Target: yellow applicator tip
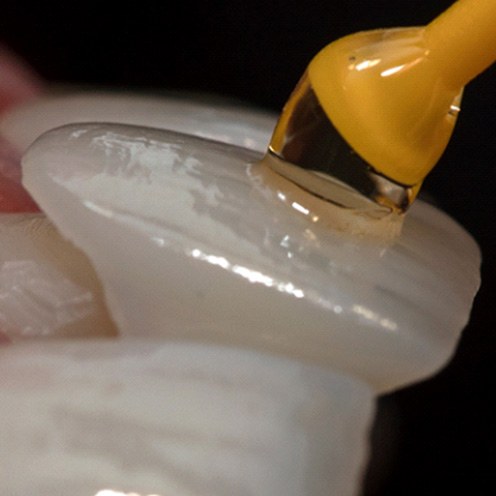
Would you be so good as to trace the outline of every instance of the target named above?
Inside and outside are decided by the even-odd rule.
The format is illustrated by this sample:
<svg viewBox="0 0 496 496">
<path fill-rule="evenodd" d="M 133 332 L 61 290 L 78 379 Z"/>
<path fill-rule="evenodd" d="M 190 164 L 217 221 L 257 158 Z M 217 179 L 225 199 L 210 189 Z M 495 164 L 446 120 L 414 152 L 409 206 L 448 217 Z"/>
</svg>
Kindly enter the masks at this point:
<svg viewBox="0 0 496 496">
<path fill-rule="evenodd" d="M 352 208 L 358 193 L 386 211 L 401 213 L 413 202 L 424 179 L 444 152 L 453 131 L 459 110 L 463 86 L 485 69 L 496 59 L 496 0 L 459 0 L 426 27 L 387 29 L 354 34 L 333 42 L 316 55 L 284 108 L 269 147 L 272 168 L 316 195 L 333 203 Z M 346 199 L 346 191 L 354 192 L 350 204 Z"/>
</svg>

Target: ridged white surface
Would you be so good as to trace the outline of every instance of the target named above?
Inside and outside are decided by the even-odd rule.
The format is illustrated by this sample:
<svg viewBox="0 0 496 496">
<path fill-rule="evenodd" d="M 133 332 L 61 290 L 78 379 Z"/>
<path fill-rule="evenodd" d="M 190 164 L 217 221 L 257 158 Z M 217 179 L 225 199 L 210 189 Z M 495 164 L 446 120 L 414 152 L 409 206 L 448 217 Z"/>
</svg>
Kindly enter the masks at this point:
<svg viewBox="0 0 496 496">
<path fill-rule="evenodd" d="M 47 97 L 14 108 L 0 117 L 0 133 L 22 152 L 40 135 L 53 128 L 76 122 L 111 122 L 147 126 L 178 131 L 255 150 L 265 151 L 275 124 L 277 116 L 269 113 L 224 102 L 203 103 L 182 98 L 153 97 L 128 93 L 94 92 Z"/>
<path fill-rule="evenodd" d="M 116 333 L 105 306 L 99 282 L 91 265 L 85 255 L 61 237 L 50 221 L 43 214 L 0 214 L 0 330 L 12 339 L 47 336 L 78 336 L 111 335 Z"/>
<path fill-rule="evenodd" d="M 372 396 L 366 385 L 327 370 L 260 353 L 207 346 L 165 343 L 161 341 L 87 341 L 68 343 L 21 344 L 0 349 L 0 485 L 2 494 L 12 496 L 93 496 L 106 489 L 141 495 L 178 496 L 351 496 L 357 493 L 367 450 L 364 440 L 372 413 Z"/>
<path fill-rule="evenodd" d="M 112 314 L 124 336 L 158 336 L 254 347 L 328 365 L 367 380 L 377 391 L 386 391 L 426 377 L 444 365 L 453 352 L 468 315 L 478 283 L 479 252 L 474 242 L 455 222 L 434 208 L 418 202 L 406 219 L 402 234 L 392 246 L 379 246 L 365 240 L 347 237 L 312 219 L 303 205 L 283 203 L 279 196 L 284 193 L 264 183 L 252 165 L 261 155 L 228 146 L 168 132 L 129 126 L 88 124 L 68 126 L 43 135 L 29 150 L 23 162 L 26 186 L 62 233 L 88 254 L 102 281 Z"/>
<path fill-rule="evenodd" d="M 272 183 L 255 163 L 261 154 L 165 132 L 121 126 L 79 125 L 51 132 L 33 145 L 25 161 L 26 181 L 31 191 L 60 231 L 88 254 L 103 284 L 109 306 L 125 339 L 116 342 L 22 343 L 0 351 L 0 489 L 10 496 L 89 496 L 128 493 L 187 496 L 355 495 L 358 491 L 367 445 L 365 440 L 371 413 L 371 393 L 359 382 L 329 371 L 336 368 L 368 381 L 377 392 L 389 390 L 430 375 L 450 357 L 468 314 L 478 282 L 479 253 L 473 242 L 455 222 L 433 208 L 418 202 L 407 219 L 402 236 L 390 247 L 337 233 L 279 183 Z M 274 117 L 223 105 L 214 107 L 183 101 L 103 94 L 46 99 L 13 111 L 0 122 L 1 133 L 22 150 L 45 130 L 73 121 L 111 121 L 173 129 L 264 152 L 273 125 Z M 38 334 L 58 335 L 61 316 L 78 315 L 80 301 L 103 304 L 98 292 L 81 283 L 81 273 L 95 277 L 81 253 L 58 236 L 49 221 L 41 216 L 0 218 L 1 238 L 0 305 L 12 319 L 27 318 Z M 299 358 L 297 362 L 260 353 L 201 345 L 208 341 L 267 350 Z M 49 312 L 17 311 L 19 301 L 49 302 Z M 83 324 L 82 333 L 101 333 L 99 321 Z M 172 344 L 173 340 L 194 339 L 200 345 Z M 326 364 L 326 371 L 304 362 Z"/>
</svg>

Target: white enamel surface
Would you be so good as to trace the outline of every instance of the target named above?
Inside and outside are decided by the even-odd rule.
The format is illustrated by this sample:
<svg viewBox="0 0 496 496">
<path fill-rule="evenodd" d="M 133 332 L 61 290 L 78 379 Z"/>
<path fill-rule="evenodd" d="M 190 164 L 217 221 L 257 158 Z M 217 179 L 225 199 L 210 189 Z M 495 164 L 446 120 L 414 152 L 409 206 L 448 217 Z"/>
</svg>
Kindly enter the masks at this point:
<svg viewBox="0 0 496 496">
<path fill-rule="evenodd" d="M 232 144 L 250 149 L 265 151 L 275 124 L 277 116 L 270 113 L 226 103 L 202 103 L 179 98 L 154 97 L 124 93 L 114 93 L 95 92 L 54 97 L 45 97 L 17 107 L 0 117 L 0 133 L 22 152 L 42 133 L 56 127 L 75 122 L 112 122 L 146 126 L 174 130 Z"/>
<path fill-rule="evenodd" d="M 110 309 L 123 335 L 164 337 L 247 346 L 276 352 L 340 369 L 366 380 L 378 391 L 386 391 L 428 376 L 441 367 L 451 355 L 467 318 L 478 282 L 479 253 L 474 242 L 456 223 L 434 208 L 418 202 L 407 217 L 401 237 L 391 247 L 381 247 L 360 239 L 348 238 L 311 219 L 302 205 L 287 206 L 277 195 L 283 194 L 263 183 L 251 164 L 260 158 L 259 154 L 163 131 L 116 125 L 73 125 L 50 132 L 35 143 L 23 161 L 26 186 L 60 231 L 88 254 L 102 281 Z"/>
<path fill-rule="evenodd" d="M 106 310 L 102 296 L 100 285 L 92 267 L 85 256 L 70 243 L 61 238 L 57 231 L 43 214 L 0 214 L 0 329 L 12 339 L 45 336 L 77 336 L 110 335 L 116 332 Z"/>
<path fill-rule="evenodd" d="M 349 496 L 357 494 L 367 450 L 365 439 L 373 409 L 371 391 L 361 383 L 323 369 L 260 353 L 205 346 L 146 341 L 84 341 L 67 344 L 23 344 L 0 350 L 0 475 L 2 494 L 13 496 L 93 496 L 106 489 L 142 495 L 177 496 Z"/>
</svg>

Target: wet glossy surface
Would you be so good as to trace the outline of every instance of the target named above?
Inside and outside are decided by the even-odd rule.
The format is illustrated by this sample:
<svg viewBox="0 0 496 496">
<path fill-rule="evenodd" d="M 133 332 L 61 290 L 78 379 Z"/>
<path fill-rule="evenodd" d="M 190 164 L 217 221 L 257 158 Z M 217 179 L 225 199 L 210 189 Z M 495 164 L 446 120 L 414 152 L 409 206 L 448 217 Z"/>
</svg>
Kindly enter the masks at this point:
<svg viewBox="0 0 496 496">
<path fill-rule="evenodd" d="M 423 28 L 393 28 L 362 32 L 347 36 L 328 45 L 315 56 L 308 68 L 309 79 L 322 107 L 333 124 L 352 148 L 378 173 L 395 182 L 412 187 L 419 187 L 425 177 L 437 162 L 444 151 L 453 131 L 460 103 L 461 86 L 450 86 L 445 82 L 437 64 L 430 57 L 429 46 L 426 42 Z"/>
<path fill-rule="evenodd" d="M 60 230 L 87 253 L 102 280 L 111 311 L 124 335 L 178 338 L 220 342 L 260 348 L 332 366 L 363 378 L 381 392 L 425 377 L 443 365 L 453 351 L 467 316 L 478 282 L 479 254 L 474 242 L 456 223 L 435 209 L 419 202 L 406 219 L 401 237 L 390 247 L 337 233 L 301 203 L 282 201 L 286 189 L 265 184 L 255 164 L 260 154 L 163 131 L 116 125 L 73 125 L 46 134 L 29 151 L 24 161 L 26 183 L 30 191 Z"/>
<path fill-rule="evenodd" d="M 301 179 L 298 183 L 322 198 L 348 208 L 353 208 L 352 201 L 344 195 L 360 197 L 363 211 L 370 211 L 370 216 L 387 215 L 392 212 L 403 213 L 413 201 L 418 191 L 390 180 L 382 174 L 378 174 L 349 144 L 335 127 L 322 107 L 306 72 L 302 77 L 286 106 L 283 115 L 279 120 L 270 143 L 270 152 L 282 161 L 297 165 L 301 170 Z M 340 194 L 336 194 L 338 188 L 345 190 Z M 357 194 L 350 195 L 350 189 Z M 307 171 L 305 178 L 302 171 Z"/>
</svg>

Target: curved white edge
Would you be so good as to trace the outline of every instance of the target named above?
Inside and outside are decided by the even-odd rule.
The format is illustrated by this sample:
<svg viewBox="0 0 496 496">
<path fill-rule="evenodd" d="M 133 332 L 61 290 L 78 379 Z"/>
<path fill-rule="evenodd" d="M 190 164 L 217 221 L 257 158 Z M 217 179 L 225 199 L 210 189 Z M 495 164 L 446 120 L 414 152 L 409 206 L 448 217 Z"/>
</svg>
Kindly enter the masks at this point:
<svg viewBox="0 0 496 496">
<path fill-rule="evenodd" d="M 44 135 L 30 148 L 23 161 L 26 185 L 62 233 L 87 253 L 101 278 L 113 317 L 124 335 L 166 335 L 170 338 L 204 339 L 270 350 L 334 367 L 368 381 L 378 391 L 388 391 L 425 378 L 441 368 L 452 355 L 468 316 L 479 281 L 480 255 L 472 239 L 459 225 L 432 207 L 419 203 L 406 219 L 401 237 L 391 246 L 381 248 L 362 240 L 352 240 L 310 221 L 277 200 L 278 192 L 259 184 L 247 172 L 256 153 L 165 131 L 125 126 L 89 124 L 62 127 Z"/>
<path fill-rule="evenodd" d="M 173 130 L 239 146 L 258 151 L 265 151 L 277 118 L 275 114 L 253 108 L 237 106 L 228 101 L 224 102 L 220 99 L 210 102 L 207 96 L 204 101 L 194 101 L 179 97 L 160 97 L 129 93 L 92 91 L 58 96 L 48 96 L 17 106 L 0 117 L 0 133 L 22 152 L 39 136 L 50 129 L 77 122 L 114 122 Z"/>
</svg>

